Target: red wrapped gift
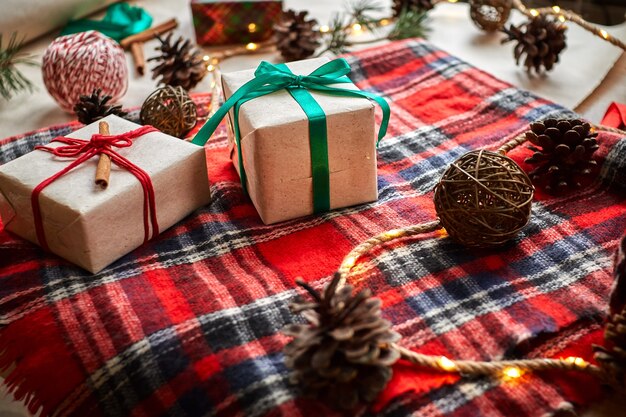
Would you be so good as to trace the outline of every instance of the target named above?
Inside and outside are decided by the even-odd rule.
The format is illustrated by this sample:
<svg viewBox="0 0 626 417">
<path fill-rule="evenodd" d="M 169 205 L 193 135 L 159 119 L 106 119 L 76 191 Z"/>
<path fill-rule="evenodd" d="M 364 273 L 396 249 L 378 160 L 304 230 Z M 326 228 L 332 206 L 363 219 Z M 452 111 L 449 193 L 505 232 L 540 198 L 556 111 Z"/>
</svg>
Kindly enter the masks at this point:
<svg viewBox="0 0 626 417">
<path fill-rule="evenodd" d="M 258 42 L 269 39 L 273 33 L 273 25 L 279 18 L 282 12 L 282 0 L 238 1 L 192 0 L 191 7 L 197 43 L 203 45 L 211 45 Z"/>
</svg>

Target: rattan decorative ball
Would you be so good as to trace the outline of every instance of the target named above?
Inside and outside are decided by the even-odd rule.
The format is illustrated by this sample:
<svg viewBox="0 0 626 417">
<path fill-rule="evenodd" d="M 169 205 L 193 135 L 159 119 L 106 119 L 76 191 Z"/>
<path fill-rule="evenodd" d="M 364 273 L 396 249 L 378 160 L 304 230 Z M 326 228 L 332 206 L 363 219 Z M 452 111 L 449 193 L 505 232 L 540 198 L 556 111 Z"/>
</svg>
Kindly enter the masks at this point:
<svg viewBox="0 0 626 417">
<path fill-rule="evenodd" d="M 102 94 L 111 96 L 111 102 L 117 102 L 126 93 L 128 84 L 128 73 L 124 51 L 120 45 L 110 38 L 96 31 L 89 31 L 58 37 L 49 45 L 44 54 L 42 62 L 43 81 L 49 93 L 65 111 L 71 112 L 81 95 L 90 95 L 94 89 L 101 89 Z"/>
<path fill-rule="evenodd" d="M 181 86 L 174 87 L 167 85 L 153 92 L 144 102 L 141 109 L 140 116 L 142 124 L 147 125 L 151 125 L 165 133 L 176 137 L 181 138 L 195 126 L 197 119 L 197 111 L 196 106 L 187 93 Z"/>
<path fill-rule="evenodd" d="M 454 162 L 445 172 L 435 189 L 434 201 L 436 210 L 441 223 L 451 238 L 469 247 L 488 247 L 503 244 L 515 236 L 529 221 L 534 190 L 531 180 L 516 162 L 502 154 L 484 150 L 469 152 Z"/>
<path fill-rule="evenodd" d="M 509 18 L 512 7 L 512 0 L 470 0 L 470 16 L 474 24 L 479 28 L 488 32 L 493 32 L 502 29 L 508 20 Z"/>
</svg>

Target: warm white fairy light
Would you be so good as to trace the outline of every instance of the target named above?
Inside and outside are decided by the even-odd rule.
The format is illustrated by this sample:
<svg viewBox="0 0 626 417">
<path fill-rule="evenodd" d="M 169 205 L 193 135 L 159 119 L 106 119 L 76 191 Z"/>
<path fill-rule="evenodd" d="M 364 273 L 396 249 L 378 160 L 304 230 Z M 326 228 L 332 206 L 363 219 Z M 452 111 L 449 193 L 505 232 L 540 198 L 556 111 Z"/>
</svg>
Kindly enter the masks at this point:
<svg viewBox="0 0 626 417">
<path fill-rule="evenodd" d="M 213 72 L 215 70 L 215 66 L 213 64 L 209 64 L 208 66 L 207 64 L 207 71 L 209 72 Z"/>
<path fill-rule="evenodd" d="M 455 363 L 446 357 L 445 356 L 441 356 L 438 360 L 438 365 L 442 370 L 450 372 L 458 370 L 457 369 L 457 367 Z"/>
<path fill-rule="evenodd" d="M 344 266 L 348 269 L 352 268 L 355 264 L 357 259 L 355 256 L 350 256 L 343 262 L 343 266 Z"/>
<path fill-rule="evenodd" d="M 449 3 L 457 3 L 458 0 L 448 0 Z"/>
<path fill-rule="evenodd" d="M 361 24 L 358 23 L 354 23 L 352 26 L 352 31 L 356 34 L 361 33 L 363 32 L 363 28 Z"/>
<path fill-rule="evenodd" d="M 602 29 L 599 32 L 601 36 L 605 39 L 608 39 L 609 35 L 608 32 Z"/>
<path fill-rule="evenodd" d="M 210 56 L 208 55 L 204 55 L 203 57 L 203 61 L 208 62 L 210 60 Z"/>
<path fill-rule="evenodd" d="M 322 33 L 326 33 L 330 31 L 330 27 L 327 25 L 322 25 L 321 27 L 320 25 L 319 31 Z"/>
<path fill-rule="evenodd" d="M 246 45 L 246 49 L 249 51 L 254 51 L 258 49 L 258 45 L 256 43 L 252 42 L 251 42 Z"/>
<path fill-rule="evenodd" d="M 257 25 L 254 23 L 249 23 L 248 26 L 248 30 L 251 34 L 252 33 L 256 32 L 257 28 Z"/>
<path fill-rule="evenodd" d="M 390 24 L 391 23 L 389 19 L 385 18 L 384 18 L 380 20 L 379 23 L 382 26 L 386 26 Z"/>
<path fill-rule="evenodd" d="M 552 7 L 553 11 L 556 13 L 560 13 L 561 9 L 558 5 L 556 5 Z"/>
<path fill-rule="evenodd" d="M 502 375 L 504 379 L 511 380 L 517 379 L 521 377 L 523 373 L 521 369 L 517 367 L 507 367 L 502 371 Z"/>
<path fill-rule="evenodd" d="M 384 233 L 386 238 L 394 238 L 402 236 L 402 235 L 404 232 L 400 229 L 391 229 L 393 230 L 389 230 Z"/>
<path fill-rule="evenodd" d="M 530 9 L 529 13 L 533 16 L 536 17 L 539 15 L 539 11 L 535 9 Z"/>
<path fill-rule="evenodd" d="M 566 19 L 565 16 L 561 15 L 559 15 L 558 20 L 563 23 L 563 21 L 564 23 Z"/>
<path fill-rule="evenodd" d="M 565 361 L 573 364 L 579 367 L 584 368 L 588 366 L 590 364 L 585 360 L 583 358 L 570 356 L 565 359 Z"/>
</svg>

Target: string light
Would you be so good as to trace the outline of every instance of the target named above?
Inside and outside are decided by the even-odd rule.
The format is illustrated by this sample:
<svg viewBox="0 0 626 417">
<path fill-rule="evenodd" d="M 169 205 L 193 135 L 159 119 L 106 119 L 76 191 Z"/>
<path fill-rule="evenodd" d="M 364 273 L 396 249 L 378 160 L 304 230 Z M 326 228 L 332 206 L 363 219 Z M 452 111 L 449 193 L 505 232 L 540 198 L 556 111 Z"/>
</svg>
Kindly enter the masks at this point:
<svg viewBox="0 0 626 417">
<path fill-rule="evenodd" d="M 352 29 L 355 33 L 359 33 L 363 32 L 363 28 L 362 28 L 361 24 L 357 23 L 355 23 L 352 25 Z"/>
<path fill-rule="evenodd" d="M 608 39 L 609 35 L 607 34 L 609 33 L 602 29 L 599 32 L 600 34 L 604 39 Z"/>
<path fill-rule="evenodd" d="M 246 45 L 246 49 L 249 51 L 256 51 L 254 50 L 258 49 L 258 45 L 256 43 L 252 42 L 251 42 Z"/>
<path fill-rule="evenodd" d="M 570 356 L 565 359 L 565 361 L 573 364 L 579 367 L 584 368 L 588 366 L 590 364 L 582 358 L 578 357 L 574 357 Z"/>
<path fill-rule="evenodd" d="M 204 55 L 203 57 L 203 61 L 208 62 L 210 60 L 210 56 L 208 55 Z"/>
<path fill-rule="evenodd" d="M 208 66 L 207 64 L 207 71 L 209 72 L 213 72 L 215 70 L 215 66 L 213 64 L 209 64 Z"/>
<path fill-rule="evenodd" d="M 382 26 L 386 26 L 390 24 L 390 20 L 386 18 L 384 18 L 380 20 L 379 23 Z"/>
<path fill-rule="evenodd" d="M 539 14 L 538 10 L 534 9 L 530 9 L 529 13 L 534 17 L 537 17 Z"/>
<path fill-rule="evenodd" d="M 254 23 L 249 23 L 248 26 L 248 30 L 251 34 L 252 33 L 256 32 L 257 28 L 257 25 Z"/>
<path fill-rule="evenodd" d="M 458 370 L 457 369 L 457 367 L 455 363 L 446 357 L 445 356 L 441 356 L 438 361 L 438 365 L 442 370 L 450 372 Z"/>
<path fill-rule="evenodd" d="M 561 15 L 559 15 L 558 20 L 563 23 L 563 21 L 564 23 L 566 19 L 565 16 Z"/>
<path fill-rule="evenodd" d="M 458 0 L 448 0 L 449 3 L 457 3 Z"/>
<path fill-rule="evenodd" d="M 355 265 L 357 258 L 353 256 L 349 256 L 343 263 L 343 267 L 344 266 L 348 269 L 352 268 Z"/>
<path fill-rule="evenodd" d="M 326 33 L 330 31 L 330 29 L 328 25 L 322 25 L 321 27 L 320 25 L 319 31 L 322 33 Z"/>
<path fill-rule="evenodd" d="M 552 7 L 553 11 L 556 13 L 560 13 L 561 9 L 558 5 L 556 5 Z"/>
<path fill-rule="evenodd" d="M 514 367 L 506 367 L 502 372 L 504 379 L 508 380 L 512 380 L 520 378 L 523 374 L 522 370 L 520 368 Z"/>
</svg>

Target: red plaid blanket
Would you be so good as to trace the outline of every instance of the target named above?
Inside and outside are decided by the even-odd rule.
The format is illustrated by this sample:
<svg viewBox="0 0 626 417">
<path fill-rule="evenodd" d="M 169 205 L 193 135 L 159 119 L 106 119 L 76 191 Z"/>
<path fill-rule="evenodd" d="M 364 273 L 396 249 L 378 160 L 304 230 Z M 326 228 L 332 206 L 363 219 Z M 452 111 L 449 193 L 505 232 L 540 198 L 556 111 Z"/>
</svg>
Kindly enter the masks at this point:
<svg viewBox="0 0 626 417">
<path fill-rule="evenodd" d="M 281 351 L 287 340 L 279 330 L 294 319 L 287 306 L 297 293 L 293 280 L 299 276 L 319 287 L 328 281 L 345 254 L 360 241 L 385 230 L 435 219 L 431 192 L 441 173 L 452 161 L 473 148 L 496 147 L 526 129 L 529 122 L 546 117 L 574 117 L 574 113 L 502 82 L 421 41 L 409 40 L 347 56 L 353 68 L 351 77 L 360 87 L 386 96 L 392 105 L 390 132 L 379 148 L 379 202 L 265 227 L 243 193 L 228 154 L 224 130 L 207 145 L 214 202 L 94 276 L 8 233 L 0 231 L 0 366 L 8 370 L 7 385 L 35 411 L 42 405 L 45 412 L 63 416 L 308 416 L 333 415 L 324 405 L 304 398 L 290 383 Z M 516 240 L 501 248 L 489 250 L 466 249 L 439 234 L 393 243 L 377 250 L 357 266 L 357 279 L 384 300 L 384 314 L 403 336 L 403 344 L 419 351 L 469 359 L 489 359 L 587 354 L 590 341 L 596 340 L 606 308 L 612 256 L 625 221 L 626 143 L 615 135 L 600 133 L 600 180 L 586 190 L 556 199 L 538 192 L 530 224 Z M 551 374 L 527 375 L 515 384 L 495 378 L 463 379 L 416 370 L 399 362 L 391 385 L 384 393 L 376 409 L 364 415 L 493 416 L 544 416 L 573 402 L 584 403 L 597 394 L 588 380 L 585 391 L 567 382 L 575 378 Z M 7 161 L 80 126 L 70 124 L 0 141 L 0 162 Z M 520 162 L 531 152 L 520 147 L 509 155 Z"/>
</svg>

